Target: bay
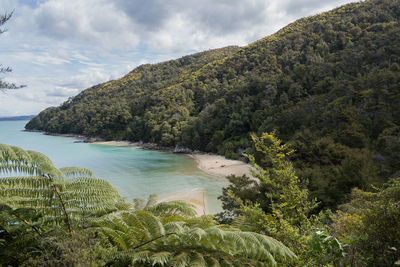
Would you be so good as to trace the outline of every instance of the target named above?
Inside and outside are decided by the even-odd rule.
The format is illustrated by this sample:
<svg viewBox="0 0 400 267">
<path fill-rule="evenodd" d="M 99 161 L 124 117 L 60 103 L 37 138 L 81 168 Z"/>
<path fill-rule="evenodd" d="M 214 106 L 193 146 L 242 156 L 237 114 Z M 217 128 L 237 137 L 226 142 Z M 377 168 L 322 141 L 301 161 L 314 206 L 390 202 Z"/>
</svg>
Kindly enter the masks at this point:
<svg viewBox="0 0 400 267">
<path fill-rule="evenodd" d="M 24 126 L 29 121 L 0 121 L 0 143 L 18 146 L 26 149 L 38 151 L 48 156 L 57 167 L 75 166 L 88 168 L 95 172 L 96 176 L 107 180 L 119 190 L 122 196 L 127 197 L 127 202 L 135 198 L 146 198 L 153 193 L 158 195 L 193 190 L 205 190 L 206 205 L 210 213 L 215 213 L 221 211 L 221 203 L 217 198 L 222 192 L 222 187 L 228 184 L 227 179 L 211 176 L 199 170 L 194 160 L 188 156 L 158 151 L 145 150 L 134 147 L 122 147 L 83 143 L 77 143 L 78 138 L 45 135 L 39 132 L 24 132 Z"/>
</svg>

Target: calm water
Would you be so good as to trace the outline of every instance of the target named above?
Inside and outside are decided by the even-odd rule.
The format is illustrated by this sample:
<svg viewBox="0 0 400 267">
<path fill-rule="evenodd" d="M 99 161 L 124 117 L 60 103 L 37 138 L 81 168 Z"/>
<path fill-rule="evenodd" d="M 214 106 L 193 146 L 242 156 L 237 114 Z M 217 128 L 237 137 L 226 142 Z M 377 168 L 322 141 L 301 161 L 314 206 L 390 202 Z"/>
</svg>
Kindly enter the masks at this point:
<svg viewBox="0 0 400 267">
<path fill-rule="evenodd" d="M 221 205 L 217 198 L 221 193 L 221 188 L 227 184 L 226 179 L 209 176 L 197 169 L 195 161 L 187 156 L 155 151 L 144 150 L 137 148 L 108 146 L 104 145 L 81 143 L 73 143 L 80 139 L 74 138 L 50 136 L 35 132 L 22 132 L 27 121 L 0 121 L 0 143 L 3 143 L 41 152 L 47 155 L 57 167 L 77 166 L 89 168 L 95 172 L 96 176 L 107 180 L 117 188 L 123 196 L 127 197 L 129 201 L 135 198 L 146 198 L 150 193 L 161 194 L 198 189 L 205 189 L 207 198 L 207 206 L 210 212 L 216 212 L 221 210 Z"/>
</svg>

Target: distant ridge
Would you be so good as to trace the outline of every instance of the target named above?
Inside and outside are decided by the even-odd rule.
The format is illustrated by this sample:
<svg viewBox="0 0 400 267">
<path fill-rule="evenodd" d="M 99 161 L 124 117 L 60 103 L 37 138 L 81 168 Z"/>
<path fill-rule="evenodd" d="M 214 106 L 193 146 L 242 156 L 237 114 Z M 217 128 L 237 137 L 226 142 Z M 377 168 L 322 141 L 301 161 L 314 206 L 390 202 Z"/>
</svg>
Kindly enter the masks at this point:
<svg viewBox="0 0 400 267">
<path fill-rule="evenodd" d="M 0 117 L 0 121 L 13 121 L 26 120 L 30 120 L 36 116 L 37 115 L 26 115 L 22 116 L 18 116 L 4 117 Z"/>
</svg>

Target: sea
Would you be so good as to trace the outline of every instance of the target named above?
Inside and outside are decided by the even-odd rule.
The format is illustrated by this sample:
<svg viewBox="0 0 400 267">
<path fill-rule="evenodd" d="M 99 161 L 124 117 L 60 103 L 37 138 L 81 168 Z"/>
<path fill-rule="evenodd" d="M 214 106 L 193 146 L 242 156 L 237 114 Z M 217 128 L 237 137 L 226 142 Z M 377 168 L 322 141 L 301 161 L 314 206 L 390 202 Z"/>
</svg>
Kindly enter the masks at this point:
<svg viewBox="0 0 400 267">
<path fill-rule="evenodd" d="M 45 154 L 51 159 L 56 167 L 83 167 L 91 169 L 97 177 L 108 181 L 119 190 L 120 194 L 129 202 L 136 198 L 146 198 L 151 194 L 163 195 L 168 194 L 179 194 L 179 192 L 205 191 L 207 209 L 212 214 L 222 211 L 221 202 L 217 199 L 222 193 L 222 188 L 228 185 L 228 181 L 224 178 L 209 175 L 198 169 L 195 161 L 187 155 L 175 154 L 167 152 L 147 150 L 135 147 L 123 147 L 86 143 L 78 138 L 46 135 L 40 132 L 28 132 L 23 130 L 28 120 L 21 120 L 17 121 L 0 121 L 0 143 L 17 146 L 27 150 L 34 150 Z"/>
</svg>

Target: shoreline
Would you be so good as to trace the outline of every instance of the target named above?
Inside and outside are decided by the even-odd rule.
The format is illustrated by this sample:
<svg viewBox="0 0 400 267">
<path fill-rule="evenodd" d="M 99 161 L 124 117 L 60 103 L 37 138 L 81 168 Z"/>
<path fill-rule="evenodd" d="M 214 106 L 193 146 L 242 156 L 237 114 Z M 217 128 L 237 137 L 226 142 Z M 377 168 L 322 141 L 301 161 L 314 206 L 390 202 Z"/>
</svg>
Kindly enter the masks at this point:
<svg viewBox="0 0 400 267">
<path fill-rule="evenodd" d="M 190 157 L 196 161 L 197 168 L 203 172 L 209 175 L 221 177 L 225 177 L 230 175 L 234 175 L 239 176 L 246 175 L 252 177 L 250 170 L 251 165 L 239 160 L 235 160 L 227 159 L 223 156 L 220 155 L 195 152 L 186 153 L 174 152 L 174 150 L 164 148 L 166 149 L 156 149 L 154 150 L 168 151 L 172 153 L 183 154 Z M 121 141 L 95 141 L 89 143 L 93 144 L 104 145 L 112 146 L 125 147 L 135 147 L 143 149 L 149 149 L 148 147 L 154 144 L 145 144 L 137 142 Z"/>
<path fill-rule="evenodd" d="M 175 148 L 169 147 L 161 147 L 156 144 L 148 143 L 124 141 L 105 141 L 98 138 L 89 138 L 83 135 L 71 134 L 60 134 L 46 133 L 43 134 L 53 136 L 78 138 L 83 140 L 75 141 L 75 143 L 87 143 L 96 145 L 100 145 L 122 147 L 131 147 L 149 150 L 153 150 L 164 151 L 177 154 L 181 154 L 192 158 L 196 163 L 197 168 L 206 174 L 220 178 L 225 178 L 226 176 L 233 175 L 240 176 L 245 175 L 252 177 L 250 170 L 251 165 L 242 161 L 227 159 L 223 156 L 214 154 L 204 153 L 197 151 L 192 151 L 186 148 L 176 146 Z M 207 199 L 204 189 L 195 188 L 187 191 L 180 191 L 162 194 L 157 197 L 157 203 L 161 202 L 179 200 L 184 200 L 194 205 L 197 216 L 200 216 L 209 214 L 207 207 Z"/>
</svg>

